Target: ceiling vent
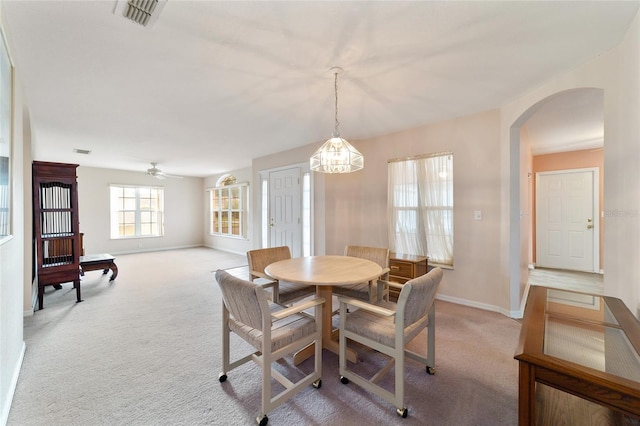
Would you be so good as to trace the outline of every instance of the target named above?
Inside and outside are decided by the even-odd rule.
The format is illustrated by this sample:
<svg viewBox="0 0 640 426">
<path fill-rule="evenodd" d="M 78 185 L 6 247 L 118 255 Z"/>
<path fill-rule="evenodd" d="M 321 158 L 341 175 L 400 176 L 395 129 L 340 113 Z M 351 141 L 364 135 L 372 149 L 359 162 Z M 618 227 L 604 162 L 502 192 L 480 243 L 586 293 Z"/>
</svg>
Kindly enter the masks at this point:
<svg viewBox="0 0 640 426">
<path fill-rule="evenodd" d="M 157 20 L 157 18 L 165 4 L 167 0 L 117 0 L 114 12 L 115 14 L 120 15 L 136 23 L 146 27 L 151 27 Z"/>
<path fill-rule="evenodd" d="M 90 150 L 75 148 L 74 147 L 73 152 L 80 154 L 88 155 L 92 152 Z"/>
</svg>

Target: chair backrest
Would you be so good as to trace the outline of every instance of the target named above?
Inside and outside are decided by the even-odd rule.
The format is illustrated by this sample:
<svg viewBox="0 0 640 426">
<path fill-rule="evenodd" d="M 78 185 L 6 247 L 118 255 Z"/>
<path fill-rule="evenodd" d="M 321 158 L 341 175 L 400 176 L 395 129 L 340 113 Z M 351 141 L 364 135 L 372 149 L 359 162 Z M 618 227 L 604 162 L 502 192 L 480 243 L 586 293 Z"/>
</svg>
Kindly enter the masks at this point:
<svg viewBox="0 0 640 426">
<path fill-rule="evenodd" d="M 247 258 L 250 271 L 263 272 L 266 267 L 270 264 L 282 260 L 291 259 L 291 253 L 288 246 L 277 247 L 259 249 L 247 251 Z"/>
<path fill-rule="evenodd" d="M 222 270 L 218 270 L 215 275 L 216 280 L 220 287 L 224 303 L 227 309 L 236 320 L 248 326 L 256 329 L 263 330 L 263 312 L 269 312 L 269 306 L 266 293 L 262 287 L 258 284 L 238 278 Z M 271 323 L 266 326 L 270 327 Z"/>
<path fill-rule="evenodd" d="M 423 275 L 408 281 L 404 284 L 402 289 L 398 298 L 398 305 L 404 304 L 404 327 L 409 326 L 428 314 L 434 302 L 437 290 L 443 276 L 443 272 L 441 268 L 437 267 Z"/>
<path fill-rule="evenodd" d="M 376 263 L 384 269 L 389 267 L 389 258 L 390 254 L 388 248 L 382 248 L 362 246 L 357 246 L 349 245 L 345 247 L 344 255 L 347 256 L 356 257 L 366 259 L 372 261 Z"/>
</svg>

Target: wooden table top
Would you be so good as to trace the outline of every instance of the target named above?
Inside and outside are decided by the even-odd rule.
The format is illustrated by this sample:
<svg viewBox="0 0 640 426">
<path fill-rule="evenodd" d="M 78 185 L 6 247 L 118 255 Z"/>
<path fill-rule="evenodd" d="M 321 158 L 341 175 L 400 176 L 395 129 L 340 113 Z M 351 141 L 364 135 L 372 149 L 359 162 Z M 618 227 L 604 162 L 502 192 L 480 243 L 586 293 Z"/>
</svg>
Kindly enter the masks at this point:
<svg viewBox="0 0 640 426">
<path fill-rule="evenodd" d="M 265 273 L 270 276 L 279 280 L 310 285 L 329 286 L 335 286 L 355 284 L 376 279 L 382 274 L 382 268 L 374 262 L 365 259 L 347 256 L 329 255 L 331 256 L 315 256 L 294 258 L 276 262 L 269 265 L 265 268 Z"/>
</svg>

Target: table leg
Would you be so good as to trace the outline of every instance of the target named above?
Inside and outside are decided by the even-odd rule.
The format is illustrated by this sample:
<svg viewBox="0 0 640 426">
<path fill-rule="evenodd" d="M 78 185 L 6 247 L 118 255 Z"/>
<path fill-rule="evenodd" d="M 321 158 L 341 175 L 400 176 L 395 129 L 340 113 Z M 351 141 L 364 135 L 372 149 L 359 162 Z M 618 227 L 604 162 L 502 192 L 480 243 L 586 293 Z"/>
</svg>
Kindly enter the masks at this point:
<svg viewBox="0 0 640 426">
<path fill-rule="evenodd" d="M 339 344 L 334 338 L 334 334 L 332 324 L 332 318 L 333 314 L 332 309 L 332 286 L 317 286 L 316 295 L 325 299 L 325 303 L 323 307 L 322 318 L 322 337 L 323 347 L 339 355 Z M 314 355 L 314 344 L 311 344 L 294 354 L 294 365 L 298 365 L 298 364 Z M 347 348 L 347 360 L 353 363 L 357 363 L 357 352 L 350 348 Z"/>
<path fill-rule="evenodd" d="M 535 379 L 535 369 L 536 367 L 526 362 L 520 361 L 519 364 L 519 399 L 518 406 L 519 426 L 527 426 L 536 424 L 535 416 L 536 412 L 535 401 L 536 396 L 535 391 L 536 384 Z"/>
<path fill-rule="evenodd" d="M 109 266 L 112 272 L 112 274 L 109 280 L 110 281 L 111 281 L 115 280 L 118 274 L 118 269 L 116 264 L 114 263 L 116 262 L 112 262 Z"/>
</svg>

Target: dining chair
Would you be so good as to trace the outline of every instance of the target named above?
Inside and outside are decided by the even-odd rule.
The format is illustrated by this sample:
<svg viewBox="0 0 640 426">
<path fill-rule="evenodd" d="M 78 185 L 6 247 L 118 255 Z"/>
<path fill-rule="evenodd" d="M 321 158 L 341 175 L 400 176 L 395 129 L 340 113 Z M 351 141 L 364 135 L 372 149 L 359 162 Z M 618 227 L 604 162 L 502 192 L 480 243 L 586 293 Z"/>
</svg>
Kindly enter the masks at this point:
<svg viewBox="0 0 640 426">
<path fill-rule="evenodd" d="M 267 248 L 247 251 L 247 257 L 249 268 L 250 280 L 258 283 L 265 288 L 271 288 L 271 294 L 273 302 L 286 305 L 301 299 L 315 294 L 315 287 L 306 285 L 280 281 L 265 274 L 264 270 L 270 264 L 282 260 L 291 259 L 291 253 L 288 246 L 281 246 L 277 247 Z"/>
<path fill-rule="evenodd" d="M 224 383 L 229 372 L 250 361 L 254 361 L 262 370 L 262 386 L 261 411 L 255 421 L 261 426 L 265 426 L 268 422 L 267 414 L 296 395 L 306 386 L 311 384 L 317 389 L 321 388 L 322 350 L 322 310 L 323 298 L 316 298 L 301 302 L 288 308 L 268 301 L 266 292 L 261 285 L 235 277 L 224 270 L 217 270 L 215 277 L 221 290 L 223 302 L 222 313 L 222 358 L 223 370 L 219 375 L 219 382 Z M 297 379 L 289 378 L 271 366 L 277 361 L 315 342 L 314 370 L 300 378 L 300 370 L 295 371 Z M 232 331 L 256 349 L 256 352 L 231 361 L 230 335 Z M 272 390 L 272 378 L 285 388 L 275 395 Z M 314 308 L 314 315 L 302 312 Z"/>
<path fill-rule="evenodd" d="M 377 284 L 377 279 L 372 281 L 343 286 L 334 286 L 333 291 L 335 294 L 360 299 L 371 303 L 377 300 L 381 300 L 388 297 L 388 289 L 384 283 Z M 388 280 L 389 272 L 389 249 L 363 246 L 347 245 L 344 251 L 344 255 L 366 259 L 377 263 L 383 270 L 379 278 L 384 281 Z"/>
<path fill-rule="evenodd" d="M 343 384 L 353 382 L 395 406 L 397 414 L 406 419 L 409 410 L 404 405 L 404 391 L 405 357 L 413 359 L 426 365 L 426 373 L 435 375 L 435 308 L 434 299 L 443 275 L 441 268 L 435 268 L 426 274 L 408 281 L 404 284 L 388 283 L 392 287 L 397 286 L 401 289 L 397 303 L 382 301 L 371 304 L 358 299 L 339 297 L 340 306 L 339 369 L 340 379 Z M 377 373 L 365 377 L 347 368 L 346 349 L 348 340 L 359 343 L 385 355 L 390 359 Z M 426 356 L 407 349 L 407 344 L 427 328 L 427 352 Z M 395 364 L 395 380 L 392 392 L 376 383 L 390 372 Z M 359 308 L 347 314 L 348 305 Z"/>
</svg>

